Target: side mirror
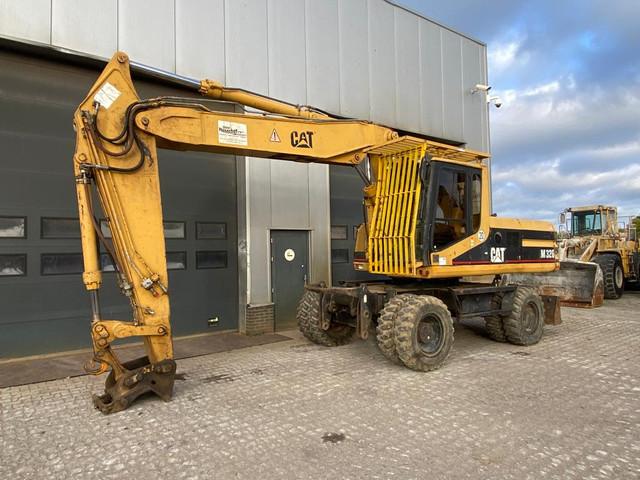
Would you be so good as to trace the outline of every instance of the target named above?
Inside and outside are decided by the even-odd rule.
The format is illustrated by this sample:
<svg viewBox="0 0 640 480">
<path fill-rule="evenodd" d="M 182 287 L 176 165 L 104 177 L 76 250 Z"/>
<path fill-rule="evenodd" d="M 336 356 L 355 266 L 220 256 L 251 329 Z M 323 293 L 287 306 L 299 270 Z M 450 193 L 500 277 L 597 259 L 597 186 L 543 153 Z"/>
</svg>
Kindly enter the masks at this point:
<svg viewBox="0 0 640 480">
<path fill-rule="evenodd" d="M 559 224 L 564 225 L 566 225 L 566 213 L 563 212 L 559 214 Z"/>
</svg>

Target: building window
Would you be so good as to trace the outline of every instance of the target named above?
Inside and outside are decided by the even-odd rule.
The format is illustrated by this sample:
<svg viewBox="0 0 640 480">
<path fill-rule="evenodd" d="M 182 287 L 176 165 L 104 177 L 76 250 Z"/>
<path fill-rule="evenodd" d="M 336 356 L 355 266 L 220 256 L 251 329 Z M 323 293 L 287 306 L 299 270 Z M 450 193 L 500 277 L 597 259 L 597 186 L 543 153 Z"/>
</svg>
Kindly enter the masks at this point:
<svg viewBox="0 0 640 480">
<path fill-rule="evenodd" d="M 56 254 L 41 254 L 41 275 L 55 275 L 78 274 L 83 272 L 83 258 L 81 253 L 60 253 Z"/>
<path fill-rule="evenodd" d="M 168 222 L 163 222 L 163 229 L 165 238 L 170 239 L 183 239 L 186 237 L 185 232 L 186 234 L 185 222 Z"/>
<path fill-rule="evenodd" d="M 347 225 L 332 225 L 331 228 L 331 240 L 347 240 L 348 238 L 348 230 Z"/>
<path fill-rule="evenodd" d="M 100 258 L 101 268 L 102 272 L 115 272 L 115 266 L 110 255 L 106 253 L 101 253 Z"/>
<path fill-rule="evenodd" d="M 26 254 L 0 254 L 0 276 L 22 276 L 26 275 L 27 267 L 27 258 Z"/>
<path fill-rule="evenodd" d="M 0 238 L 26 238 L 26 217 L 18 217 L 0 216 Z"/>
<path fill-rule="evenodd" d="M 227 251 L 196 251 L 196 269 L 206 269 L 227 268 Z"/>
<path fill-rule="evenodd" d="M 226 223 L 220 222 L 196 222 L 196 239 L 227 239 Z"/>
<path fill-rule="evenodd" d="M 343 263 L 348 263 L 349 261 L 349 250 L 347 249 L 332 249 L 331 251 L 332 263 L 336 264 Z"/>
<path fill-rule="evenodd" d="M 41 217 L 41 237 L 44 239 L 63 239 L 80 238 L 80 229 L 79 220 L 76 218 L 53 218 Z"/>
<path fill-rule="evenodd" d="M 102 219 L 104 220 L 100 220 L 100 229 L 104 238 L 112 238 L 111 230 L 107 221 L 107 220 Z"/>
<path fill-rule="evenodd" d="M 186 229 L 185 222 L 180 222 L 168 221 L 163 223 L 163 229 L 164 235 L 166 239 L 182 239 L 186 238 Z M 100 226 L 102 233 L 105 238 L 112 238 L 112 234 L 109 225 L 108 221 L 104 219 L 100 221 Z"/>
<path fill-rule="evenodd" d="M 167 252 L 166 254 L 167 270 L 182 270 L 186 269 L 187 263 L 187 256 L 186 252 Z M 101 253 L 101 270 L 104 272 L 115 272 L 115 267 L 110 255 L 106 253 Z"/>
<path fill-rule="evenodd" d="M 166 252 L 167 266 L 167 270 L 182 270 L 186 269 L 187 265 L 187 256 L 186 252 L 182 251 L 182 252 Z"/>
</svg>

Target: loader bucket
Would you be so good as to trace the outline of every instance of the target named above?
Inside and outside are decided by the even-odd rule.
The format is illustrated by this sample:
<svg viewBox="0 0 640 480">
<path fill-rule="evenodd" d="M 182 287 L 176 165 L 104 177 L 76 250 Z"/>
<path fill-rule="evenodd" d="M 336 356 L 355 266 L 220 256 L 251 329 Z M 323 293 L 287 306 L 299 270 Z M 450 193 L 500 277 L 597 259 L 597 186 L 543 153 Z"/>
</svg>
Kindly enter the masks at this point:
<svg viewBox="0 0 640 480">
<path fill-rule="evenodd" d="M 586 308 L 600 307 L 604 300 L 604 284 L 602 271 L 596 263 L 573 260 L 562 260 L 560 264 L 560 269 L 554 272 L 534 274 L 509 274 L 503 276 L 503 282 L 511 284 L 520 284 L 535 287 L 541 295 L 557 296 L 562 305 L 573 307 Z"/>
</svg>

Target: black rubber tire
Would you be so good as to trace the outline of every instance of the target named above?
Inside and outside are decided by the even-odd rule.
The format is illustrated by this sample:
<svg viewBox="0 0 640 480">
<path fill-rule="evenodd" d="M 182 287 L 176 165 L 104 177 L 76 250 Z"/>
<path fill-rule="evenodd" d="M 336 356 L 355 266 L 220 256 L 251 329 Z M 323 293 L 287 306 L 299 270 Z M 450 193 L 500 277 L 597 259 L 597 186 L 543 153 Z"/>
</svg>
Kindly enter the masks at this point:
<svg viewBox="0 0 640 480">
<path fill-rule="evenodd" d="M 619 256 L 615 254 L 608 254 L 600 254 L 594 257 L 592 261 L 599 265 L 602 271 L 604 280 L 605 299 L 617 299 L 622 296 L 624 289 L 624 273 L 621 260 Z"/>
<path fill-rule="evenodd" d="M 320 326 L 320 309 L 321 295 L 316 292 L 306 290 L 299 303 L 296 316 L 299 328 L 302 334 L 313 343 L 330 347 L 344 345 L 350 342 L 353 336 L 355 329 L 347 325 L 332 324 L 328 330 L 323 330 Z"/>
<path fill-rule="evenodd" d="M 541 297 L 534 289 L 520 286 L 516 290 L 514 295 L 513 306 L 511 313 L 505 317 L 503 323 L 506 336 L 509 343 L 526 346 L 535 344 L 539 342 L 543 334 L 544 322 L 544 306 Z"/>
<path fill-rule="evenodd" d="M 387 359 L 396 364 L 402 364 L 396 350 L 394 329 L 398 312 L 409 302 L 417 296 L 413 294 L 401 294 L 394 297 L 385 304 L 379 315 L 376 328 L 376 337 L 378 346 L 381 352 Z"/>
<path fill-rule="evenodd" d="M 484 316 L 486 330 L 488 335 L 492 340 L 503 343 L 507 341 L 506 333 L 505 333 L 503 316 L 499 315 Z M 502 292 L 494 295 L 491 301 L 491 309 L 500 309 L 502 302 L 503 296 Z"/>
<path fill-rule="evenodd" d="M 430 371 L 439 368 L 447 359 L 454 340 L 454 333 L 453 322 L 448 308 L 440 299 L 430 296 L 417 296 L 411 301 L 404 305 L 397 315 L 394 330 L 396 350 L 399 358 L 408 368 L 419 371 Z M 423 320 L 430 320 L 438 331 L 438 340 L 434 352 L 428 352 L 421 347 L 419 339 L 420 334 L 419 330 Z M 430 334 L 427 339 L 431 338 Z"/>
</svg>

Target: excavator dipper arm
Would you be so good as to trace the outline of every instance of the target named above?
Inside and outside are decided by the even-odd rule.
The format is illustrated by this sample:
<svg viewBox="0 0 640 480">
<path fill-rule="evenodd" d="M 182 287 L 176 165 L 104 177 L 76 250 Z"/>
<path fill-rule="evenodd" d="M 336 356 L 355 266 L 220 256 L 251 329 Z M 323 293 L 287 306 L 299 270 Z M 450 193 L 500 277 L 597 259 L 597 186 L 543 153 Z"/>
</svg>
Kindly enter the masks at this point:
<svg viewBox="0 0 640 480">
<path fill-rule="evenodd" d="M 200 83 L 200 93 L 214 99 L 240 102 L 244 105 L 265 110 L 265 114 L 242 114 L 212 111 L 196 100 L 167 98 L 140 101 L 131 80 L 127 55 L 119 51 L 113 57 L 75 113 L 76 147 L 73 161 L 79 211 L 84 264 L 83 281 L 91 296 L 92 314 L 91 332 L 94 355 L 84 368 L 91 374 L 109 373 L 104 394 L 94 396 L 94 403 L 104 414 L 126 409 L 139 395 L 151 391 L 167 401 L 171 397 L 176 368 L 173 353 L 170 319 L 169 293 L 156 148 L 202 150 L 211 152 L 334 164 L 356 165 L 364 159 L 366 149 L 395 139 L 398 135 L 390 129 L 363 121 L 334 118 L 316 109 L 296 106 L 241 90 L 227 89 L 209 80 Z M 103 244 L 114 263 L 120 288 L 132 306 L 132 318 L 128 320 L 103 319 L 98 294 L 102 281 L 99 243 Z M 144 342 L 146 356 L 126 363 L 120 361 L 112 348 L 114 340 L 139 336 Z M 94 201 L 97 196 L 111 233 L 111 241 L 106 239 L 98 223 Z"/>
</svg>

